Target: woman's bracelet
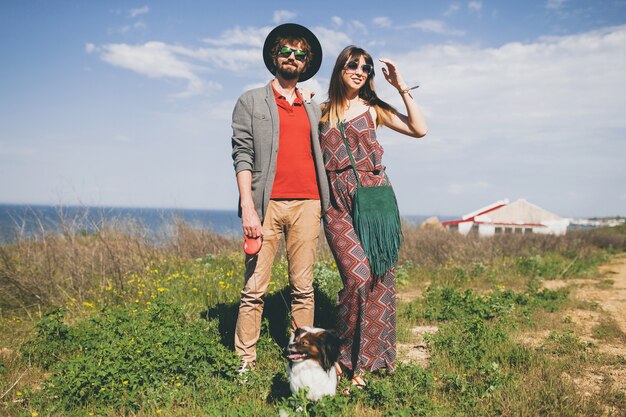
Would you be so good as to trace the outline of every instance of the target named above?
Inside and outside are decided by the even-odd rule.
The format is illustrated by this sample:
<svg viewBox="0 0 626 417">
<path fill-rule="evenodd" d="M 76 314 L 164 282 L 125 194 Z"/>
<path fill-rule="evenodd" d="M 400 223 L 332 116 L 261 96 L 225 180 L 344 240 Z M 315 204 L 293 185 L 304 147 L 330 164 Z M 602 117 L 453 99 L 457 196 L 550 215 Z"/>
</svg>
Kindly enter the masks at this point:
<svg viewBox="0 0 626 417">
<path fill-rule="evenodd" d="M 398 91 L 400 94 L 404 94 L 407 93 L 412 90 L 415 89 L 419 88 L 419 85 L 416 85 L 412 87 L 407 87 L 400 89 L 398 89 Z"/>
</svg>

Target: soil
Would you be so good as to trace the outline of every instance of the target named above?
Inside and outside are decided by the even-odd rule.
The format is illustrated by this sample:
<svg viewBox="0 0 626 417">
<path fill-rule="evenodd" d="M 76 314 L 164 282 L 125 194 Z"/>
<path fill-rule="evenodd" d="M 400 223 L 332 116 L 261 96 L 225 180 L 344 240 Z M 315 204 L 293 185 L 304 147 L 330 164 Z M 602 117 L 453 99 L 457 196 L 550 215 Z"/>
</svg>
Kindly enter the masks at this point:
<svg viewBox="0 0 626 417">
<path fill-rule="evenodd" d="M 626 359 L 626 256 L 622 255 L 600 268 L 600 275 L 594 279 L 576 279 L 545 281 L 543 286 L 550 289 L 567 287 L 571 289 L 570 295 L 571 299 L 579 302 L 578 308 L 570 309 L 562 313 L 563 317 L 569 317 L 576 328 L 576 334 L 582 341 L 589 342 L 596 346 L 599 353 Z M 588 369 L 582 377 L 572 378 L 584 396 L 596 394 L 608 383 L 615 390 L 626 392 L 626 368 L 623 364 L 613 366 L 603 366 L 598 369 Z M 594 330 L 603 322 L 614 323 L 620 330 L 622 334 L 609 340 L 598 339 L 594 337 Z M 538 347 L 550 331 L 543 331 L 534 335 L 526 334 L 521 337 L 520 341 L 528 346 Z"/>
<path fill-rule="evenodd" d="M 601 267 L 599 276 L 592 279 L 573 279 L 544 281 L 544 287 L 552 290 L 570 286 L 570 298 L 578 302 L 578 307 L 559 313 L 563 317 L 567 317 L 576 328 L 576 335 L 584 341 L 593 343 L 600 353 L 626 359 L 626 254 L 615 258 L 611 263 Z M 584 376 L 573 378 L 568 375 L 562 377 L 570 378 L 579 386 L 582 395 L 588 396 L 597 393 L 608 384 L 615 390 L 626 392 L 626 365 L 611 365 L 587 370 Z M 437 326 L 413 327 L 411 343 L 398 343 L 398 356 L 400 361 L 406 362 L 410 361 L 425 367 L 429 365 L 430 354 L 424 341 L 424 334 L 437 332 Z M 594 338 L 594 331 L 601 322 L 613 322 L 622 333 L 608 341 Z M 533 348 L 539 348 L 545 339 L 550 334 L 550 330 L 540 330 L 520 335 L 519 342 Z M 399 300 L 406 302 L 422 295 L 418 289 L 398 296 Z"/>
<path fill-rule="evenodd" d="M 416 364 L 425 368 L 428 366 L 431 356 L 424 339 L 425 333 L 435 333 L 438 331 L 438 327 L 434 326 L 421 326 L 410 329 L 412 333 L 411 343 L 398 343 L 397 346 L 399 360 L 402 362 L 411 362 Z"/>
</svg>

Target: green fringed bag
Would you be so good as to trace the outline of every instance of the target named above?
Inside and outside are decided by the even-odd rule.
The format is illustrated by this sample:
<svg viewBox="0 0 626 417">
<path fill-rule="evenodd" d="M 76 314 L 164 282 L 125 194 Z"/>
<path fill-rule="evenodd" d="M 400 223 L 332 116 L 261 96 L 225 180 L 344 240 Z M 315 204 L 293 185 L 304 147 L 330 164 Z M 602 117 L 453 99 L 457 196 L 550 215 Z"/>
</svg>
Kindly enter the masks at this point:
<svg viewBox="0 0 626 417">
<path fill-rule="evenodd" d="M 363 187 L 360 182 L 354 159 L 345 135 L 343 123 L 339 122 L 339 128 L 357 180 L 357 187 L 353 201 L 353 211 L 352 215 L 354 227 L 370 264 L 370 269 L 375 277 L 381 277 L 397 263 L 398 255 L 402 240 L 401 222 L 396 197 L 393 189 L 389 184 L 389 180 L 385 172 L 386 185 L 370 187 Z"/>
</svg>

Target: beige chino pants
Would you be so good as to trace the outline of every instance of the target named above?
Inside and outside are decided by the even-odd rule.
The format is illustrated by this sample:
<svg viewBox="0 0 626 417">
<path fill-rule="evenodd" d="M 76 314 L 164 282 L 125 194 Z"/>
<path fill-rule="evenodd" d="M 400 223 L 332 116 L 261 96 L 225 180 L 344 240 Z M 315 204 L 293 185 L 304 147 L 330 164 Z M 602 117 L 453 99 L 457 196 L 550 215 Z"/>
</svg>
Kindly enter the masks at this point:
<svg viewBox="0 0 626 417">
<path fill-rule="evenodd" d="M 284 234 L 291 291 L 291 310 L 293 318 L 299 326 L 312 326 L 314 317 L 313 267 L 315 260 L 320 231 L 321 205 L 319 200 L 270 200 L 263 224 L 263 244 L 259 254 L 246 257 L 245 285 L 242 291 L 238 317 L 235 332 L 235 352 L 248 362 L 256 360 L 256 345 L 260 336 L 260 326 L 264 302 L 263 298 L 267 291 L 270 280 L 271 270 L 280 241 Z"/>
</svg>

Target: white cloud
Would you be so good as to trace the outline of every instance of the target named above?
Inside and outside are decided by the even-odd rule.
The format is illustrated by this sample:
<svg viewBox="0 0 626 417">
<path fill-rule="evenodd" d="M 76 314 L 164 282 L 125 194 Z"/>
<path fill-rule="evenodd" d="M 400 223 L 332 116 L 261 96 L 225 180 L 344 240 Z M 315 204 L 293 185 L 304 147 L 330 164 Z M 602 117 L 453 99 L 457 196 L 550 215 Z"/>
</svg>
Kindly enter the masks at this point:
<svg viewBox="0 0 626 417">
<path fill-rule="evenodd" d="M 358 20 L 354 20 L 346 21 L 340 17 L 334 15 L 331 19 L 332 27 L 336 28 L 342 32 L 352 34 L 358 33 L 361 35 L 367 35 L 368 31 L 368 26 L 362 22 Z M 313 31 L 316 35 L 317 37 L 317 32 Z M 325 30 L 331 30 L 330 28 Z"/>
<path fill-rule="evenodd" d="M 143 7 L 131 9 L 129 12 L 129 16 L 132 18 L 134 18 L 140 15 L 146 14 L 149 13 L 150 9 L 148 6 L 143 6 Z"/>
<path fill-rule="evenodd" d="M 85 50 L 87 53 L 91 53 L 97 50 L 97 47 L 92 43 L 86 43 L 85 46 Z"/>
<path fill-rule="evenodd" d="M 450 4 L 447 9 L 444 13 L 445 16 L 448 16 L 457 13 L 461 8 L 461 6 L 459 2 L 454 2 Z"/>
<path fill-rule="evenodd" d="M 381 16 L 382 17 L 377 17 L 371 20 L 376 25 L 380 27 L 390 27 L 392 23 L 392 21 L 391 19 L 387 17 Z"/>
<path fill-rule="evenodd" d="M 547 0 L 545 8 L 546 7 L 547 9 L 556 10 L 561 9 L 567 0 Z"/>
<path fill-rule="evenodd" d="M 268 27 L 260 27 L 262 28 L 250 27 L 242 28 L 238 26 L 233 27 L 235 28 L 224 31 L 219 38 L 206 38 L 202 40 L 210 45 L 221 46 L 228 46 L 239 45 L 262 48 L 265 39 L 272 28 Z"/>
<path fill-rule="evenodd" d="M 351 31 L 360 32 L 361 34 L 365 34 L 365 36 L 368 32 L 367 26 L 363 23 L 357 20 L 353 20 L 350 22 L 349 29 Z"/>
<path fill-rule="evenodd" d="M 182 56 L 184 56 L 202 61 L 210 64 L 214 67 L 220 69 L 226 69 L 233 72 L 242 72 L 258 65 L 262 54 L 261 48 L 239 48 L 235 50 L 231 48 L 207 48 L 193 49 L 178 47 L 173 49 Z"/>
<path fill-rule="evenodd" d="M 334 60 L 341 50 L 342 50 L 348 45 L 352 44 L 352 40 L 346 33 L 322 27 L 316 27 L 312 30 L 318 38 L 321 44 L 324 56 L 334 61 Z"/>
<path fill-rule="evenodd" d="M 292 19 L 296 17 L 297 13 L 291 11 L 285 10 L 277 10 L 273 12 L 273 17 L 272 21 L 276 24 L 278 24 Z"/>
<path fill-rule="evenodd" d="M 413 28 L 418 29 L 424 32 L 434 33 L 444 35 L 462 36 L 466 33 L 464 31 L 452 29 L 448 27 L 445 22 L 439 20 L 425 19 L 426 20 L 421 20 L 410 25 L 409 27 Z"/>
<path fill-rule="evenodd" d="M 142 45 L 110 44 L 102 46 L 101 59 L 112 65 L 131 70 L 137 73 L 156 79 L 163 78 L 181 79 L 187 81 L 187 89 L 176 96 L 183 97 L 200 94 L 207 90 L 219 88 L 219 84 L 204 81 L 195 73 L 202 70 L 202 68 L 180 58 L 180 56 L 194 56 L 193 51 L 178 47 L 173 47 L 161 42 L 152 41 Z"/>
<path fill-rule="evenodd" d="M 389 167 L 398 166 L 392 179 L 402 192 L 423 188 L 439 198 L 443 198 L 427 180 L 415 180 L 411 167 L 420 166 L 420 171 L 438 178 L 436 184 L 464 184 L 446 188 L 452 194 L 470 185 L 489 184 L 484 187 L 472 187 L 472 197 L 459 194 L 458 201 L 448 201 L 446 205 L 457 207 L 461 212 L 513 193 L 567 216 L 573 206 L 578 210 L 597 210 L 597 198 L 609 189 L 619 189 L 626 177 L 623 156 L 626 152 L 624 109 L 626 105 L 626 96 L 617 92 L 626 90 L 626 55 L 626 25 L 569 36 L 545 37 L 529 43 L 508 43 L 496 48 L 481 48 L 477 46 L 454 44 L 425 46 L 410 53 L 392 56 L 408 85 L 420 80 L 421 87 L 413 94 L 425 112 L 430 131 L 419 147 L 408 146 L 404 138 L 393 139 L 393 134 L 385 132 L 383 138 Z M 382 98 L 390 98 L 390 103 L 404 109 L 396 92 L 382 80 L 377 85 Z M 606 201 L 614 208 L 617 203 Z M 417 207 L 407 212 L 419 212 Z"/>
<path fill-rule="evenodd" d="M 382 40 L 372 40 L 368 42 L 367 43 L 368 48 L 381 48 L 386 46 L 387 44 L 387 42 Z"/>
<path fill-rule="evenodd" d="M 469 10 L 477 12 L 480 11 L 482 8 L 482 2 L 480 1 L 470 1 L 468 4 L 468 9 L 471 9 Z"/>
<path fill-rule="evenodd" d="M 457 118 L 462 114 L 481 113 L 469 116 L 466 122 L 475 129 L 488 124 L 490 133 L 509 134 L 516 132 L 530 134 L 538 127 L 570 130 L 575 131 L 581 120 L 585 121 L 585 129 L 594 126 L 601 130 L 608 125 L 626 125 L 617 118 L 617 112 L 626 106 L 626 98 L 614 91 L 626 91 L 626 59 L 622 51 L 626 48 L 626 26 L 569 36 L 542 38 L 532 43 L 509 43 L 497 48 L 480 48 L 464 45 L 429 46 L 410 54 L 396 58 L 408 74 L 420 74 L 422 88 L 440 94 L 447 107 L 471 102 L 471 110 L 463 104 L 456 109 L 457 114 L 444 116 Z M 529 135 L 523 140 L 536 140 L 537 136 Z M 454 96 L 454 104 L 448 101 Z M 413 81 L 405 75 L 407 82 Z"/>
<path fill-rule="evenodd" d="M 147 27 L 146 23 L 140 20 L 132 24 L 121 26 L 123 27 L 109 29 L 108 32 L 110 34 L 125 34 L 133 30 L 141 30 L 146 28 Z"/>
<path fill-rule="evenodd" d="M 331 19 L 332 24 L 336 27 L 340 27 L 343 26 L 343 19 L 337 16 L 332 16 Z"/>
</svg>

